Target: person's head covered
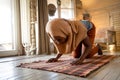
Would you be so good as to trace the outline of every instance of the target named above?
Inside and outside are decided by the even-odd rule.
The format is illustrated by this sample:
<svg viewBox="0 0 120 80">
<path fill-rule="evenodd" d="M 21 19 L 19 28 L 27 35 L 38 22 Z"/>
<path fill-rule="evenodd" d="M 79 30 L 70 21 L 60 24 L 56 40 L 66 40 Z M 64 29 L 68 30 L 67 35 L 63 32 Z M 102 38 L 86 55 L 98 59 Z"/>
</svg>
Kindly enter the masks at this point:
<svg viewBox="0 0 120 80">
<path fill-rule="evenodd" d="M 91 17 L 89 13 L 83 13 L 83 20 L 89 20 Z"/>
</svg>

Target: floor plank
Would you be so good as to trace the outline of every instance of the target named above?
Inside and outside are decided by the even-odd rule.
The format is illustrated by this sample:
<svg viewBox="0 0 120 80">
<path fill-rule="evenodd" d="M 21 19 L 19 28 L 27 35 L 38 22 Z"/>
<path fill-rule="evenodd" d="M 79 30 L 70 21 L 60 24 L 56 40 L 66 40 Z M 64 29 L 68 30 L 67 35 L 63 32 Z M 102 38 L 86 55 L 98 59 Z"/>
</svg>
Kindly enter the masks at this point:
<svg viewBox="0 0 120 80">
<path fill-rule="evenodd" d="M 89 77 L 84 78 L 75 76 L 67 75 L 65 74 L 52 72 L 40 70 L 31 69 L 23 68 L 15 67 L 17 66 L 21 63 L 33 62 L 34 61 L 48 59 L 54 56 L 54 55 L 44 55 L 40 56 L 30 56 L 25 58 L 25 56 L 23 57 L 18 57 L 14 58 L 12 57 L 8 59 L 6 57 L 4 61 L 4 58 L 0 59 L 0 80 L 120 80 L 120 58 L 118 58 L 112 61 L 106 65 L 102 67 L 88 76 Z M 114 54 L 120 55 L 120 54 L 118 51 L 117 53 L 111 53 Z"/>
<path fill-rule="evenodd" d="M 118 61 L 118 59 L 115 59 L 117 60 L 110 64 L 112 65 L 109 66 L 112 66 L 108 74 L 105 76 L 103 80 L 107 80 L 105 79 L 110 80 L 117 80 L 117 79 L 120 75 L 120 62 L 119 64 L 120 59 L 120 57 Z"/>
</svg>

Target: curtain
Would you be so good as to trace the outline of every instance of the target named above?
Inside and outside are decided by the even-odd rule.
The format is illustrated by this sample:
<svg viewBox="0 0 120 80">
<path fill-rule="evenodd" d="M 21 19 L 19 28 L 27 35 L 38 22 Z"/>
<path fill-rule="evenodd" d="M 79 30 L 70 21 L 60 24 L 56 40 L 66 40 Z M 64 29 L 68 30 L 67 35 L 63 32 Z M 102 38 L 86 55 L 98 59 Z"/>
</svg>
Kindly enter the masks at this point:
<svg viewBox="0 0 120 80">
<path fill-rule="evenodd" d="M 46 23 L 48 22 L 48 11 L 47 4 L 47 0 L 38 0 L 38 49 L 37 50 L 38 54 L 47 53 L 45 54 L 50 54 L 49 44 L 50 42 L 45 30 Z"/>
</svg>

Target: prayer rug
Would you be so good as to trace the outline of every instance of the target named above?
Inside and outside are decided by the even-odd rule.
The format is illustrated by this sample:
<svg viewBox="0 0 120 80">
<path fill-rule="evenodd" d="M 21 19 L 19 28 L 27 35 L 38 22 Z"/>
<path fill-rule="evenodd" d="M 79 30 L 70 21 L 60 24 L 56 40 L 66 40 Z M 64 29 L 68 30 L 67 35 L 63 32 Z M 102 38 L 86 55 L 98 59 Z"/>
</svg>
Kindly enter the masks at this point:
<svg viewBox="0 0 120 80">
<path fill-rule="evenodd" d="M 66 56 L 59 58 L 61 59 L 57 61 L 59 62 L 47 63 L 45 62 L 48 60 L 42 60 L 36 61 L 29 63 L 22 63 L 18 66 L 16 67 L 28 68 L 41 70 L 45 70 L 55 72 L 63 73 L 65 74 L 77 76 L 84 77 L 88 76 L 90 73 L 96 70 L 102 66 L 109 62 L 114 58 L 116 57 L 112 55 L 103 55 L 101 56 L 95 56 L 91 58 L 85 59 L 83 63 L 79 65 L 71 65 L 70 63 L 75 60 L 75 59 L 70 56 Z"/>
</svg>

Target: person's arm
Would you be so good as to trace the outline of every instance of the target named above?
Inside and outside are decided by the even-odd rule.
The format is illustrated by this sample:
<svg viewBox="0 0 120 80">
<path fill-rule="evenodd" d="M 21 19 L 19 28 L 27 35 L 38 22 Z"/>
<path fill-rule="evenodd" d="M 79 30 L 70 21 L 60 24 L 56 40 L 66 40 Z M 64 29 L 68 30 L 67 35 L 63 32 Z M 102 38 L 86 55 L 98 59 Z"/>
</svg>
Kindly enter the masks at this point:
<svg viewBox="0 0 120 80">
<path fill-rule="evenodd" d="M 83 61 L 89 53 L 91 51 L 92 47 L 92 46 L 88 37 L 85 39 L 84 39 L 82 43 L 84 44 L 85 48 L 84 53 L 83 51 L 83 55 L 81 55 L 81 57 L 79 59 L 82 63 Z"/>
<path fill-rule="evenodd" d="M 56 57 L 57 61 L 62 55 L 61 52 L 60 54 L 59 52 Z"/>
<path fill-rule="evenodd" d="M 63 54 L 58 53 L 56 57 L 55 58 L 51 58 L 47 61 L 48 63 L 53 62 L 57 62 L 58 60 L 62 55 Z"/>
<path fill-rule="evenodd" d="M 86 38 L 82 41 L 83 45 L 84 43 L 85 49 L 83 53 L 80 58 L 75 61 L 74 61 L 70 64 L 75 65 L 81 64 L 89 53 L 92 47 L 88 37 Z"/>
<path fill-rule="evenodd" d="M 67 38 L 66 36 L 66 38 L 59 36 L 54 36 L 54 40 L 51 36 L 51 38 L 54 42 L 54 43 L 58 44 L 62 44 L 66 42 Z M 55 58 L 51 58 L 46 62 L 57 62 L 58 60 L 62 55 L 62 53 L 58 53 L 56 57 Z M 49 36 L 50 36 L 50 35 L 49 34 Z"/>
</svg>

